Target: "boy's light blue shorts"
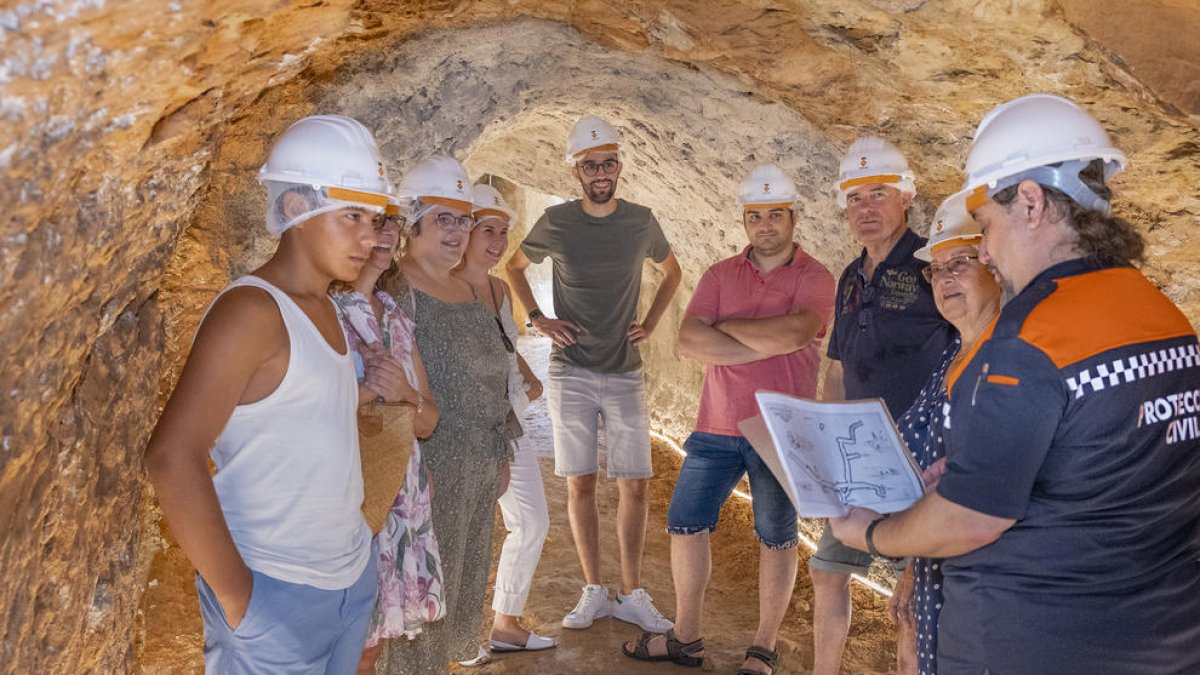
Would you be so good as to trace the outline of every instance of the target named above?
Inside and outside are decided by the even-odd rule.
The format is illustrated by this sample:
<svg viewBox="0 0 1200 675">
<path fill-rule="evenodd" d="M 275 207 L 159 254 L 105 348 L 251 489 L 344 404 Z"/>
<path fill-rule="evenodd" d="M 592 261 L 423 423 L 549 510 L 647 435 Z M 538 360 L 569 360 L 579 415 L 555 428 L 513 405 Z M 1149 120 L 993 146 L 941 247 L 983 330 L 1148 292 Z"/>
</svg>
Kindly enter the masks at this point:
<svg viewBox="0 0 1200 675">
<path fill-rule="evenodd" d="M 333 591 L 282 581 L 254 571 L 252 592 L 246 613 L 236 629 L 231 629 L 213 591 L 200 576 L 196 576 L 205 636 L 204 656 L 206 673 L 210 675 L 319 675 L 354 674 L 361 655 L 375 602 L 377 586 L 376 555 L 370 555 L 370 562 L 358 580 L 350 588 Z"/>
</svg>

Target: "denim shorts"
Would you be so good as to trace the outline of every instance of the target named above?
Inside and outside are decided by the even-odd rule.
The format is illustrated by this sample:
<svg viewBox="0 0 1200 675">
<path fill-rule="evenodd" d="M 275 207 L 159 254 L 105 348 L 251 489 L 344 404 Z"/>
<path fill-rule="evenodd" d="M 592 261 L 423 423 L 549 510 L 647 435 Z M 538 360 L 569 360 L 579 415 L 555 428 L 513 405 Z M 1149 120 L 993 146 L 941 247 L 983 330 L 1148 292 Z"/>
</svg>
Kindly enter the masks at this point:
<svg viewBox="0 0 1200 675">
<path fill-rule="evenodd" d="M 555 474 L 568 477 L 597 473 L 599 469 L 598 421 L 603 418 L 608 477 L 613 478 L 640 479 L 653 477 L 648 418 L 646 404 L 643 373 L 641 369 L 620 373 L 601 373 L 572 364 L 551 361 L 548 368 L 547 401 L 552 423 L 555 459 Z"/>
<path fill-rule="evenodd" d="M 742 437 L 693 432 L 683 445 L 687 455 L 679 473 L 667 518 L 669 534 L 684 535 L 716 531 L 721 508 L 743 476 L 747 475 L 750 483 L 755 532 L 760 542 L 771 549 L 784 549 L 794 547 L 799 543 L 797 528 L 797 513 L 786 493 L 746 439 Z"/>
<path fill-rule="evenodd" d="M 196 580 L 204 628 L 205 672 L 211 675 L 252 675 L 256 674 L 289 675 L 337 673 L 354 673 L 360 659 L 376 598 L 377 585 L 376 558 L 374 553 L 359 579 L 349 589 L 323 590 L 307 585 L 287 582 L 253 571 L 253 587 L 244 616 L 236 628 L 231 628 L 213 591 L 198 574 Z"/>
</svg>

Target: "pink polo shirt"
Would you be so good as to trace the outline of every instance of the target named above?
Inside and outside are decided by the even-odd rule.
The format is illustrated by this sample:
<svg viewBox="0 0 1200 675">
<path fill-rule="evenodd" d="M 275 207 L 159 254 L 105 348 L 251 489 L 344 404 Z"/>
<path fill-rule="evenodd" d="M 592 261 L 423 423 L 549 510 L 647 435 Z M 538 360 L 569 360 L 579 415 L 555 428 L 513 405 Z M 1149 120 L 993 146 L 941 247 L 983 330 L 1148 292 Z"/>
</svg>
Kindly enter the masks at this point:
<svg viewBox="0 0 1200 675">
<path fill-rule="evenodd" d="M 765 389 L 814 398 L 821 356 L 820 343 L 833 316 L 835 301 L 835 280 L 827 269 L 797 246 L 791 260 L 765 275 L 749 260 L 749 245 L 739 254 L 712 265 L 701 278 L 684 316 L 709 318 L 715 323 L 726 319 L 772 317 L 806 310 L 816 313 L 822 320 L 822 328 L 807 346 L 794 352 L 735 366 L 706 366 L 696 431 L 722 435 L 741 436 L 736 423 L 758 413 L 753 393 Z"/>
</svg>

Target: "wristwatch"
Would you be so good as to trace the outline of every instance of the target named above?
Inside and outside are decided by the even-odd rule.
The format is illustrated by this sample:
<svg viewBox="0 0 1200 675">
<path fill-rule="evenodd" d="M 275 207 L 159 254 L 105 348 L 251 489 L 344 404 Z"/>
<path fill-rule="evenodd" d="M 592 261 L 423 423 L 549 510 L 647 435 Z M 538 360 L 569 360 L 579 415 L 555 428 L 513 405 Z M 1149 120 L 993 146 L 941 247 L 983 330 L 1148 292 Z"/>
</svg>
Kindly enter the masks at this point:
<svg viewBox="0 0 1200 675">
<path fill-rule="evenodd" d="M 528 313 L 527 318 L 526 327 L 533 328 L 533 322 L 538 319 L 544 316 L 543 312 L 539 308 L 535 308 Z"/>
</svg>

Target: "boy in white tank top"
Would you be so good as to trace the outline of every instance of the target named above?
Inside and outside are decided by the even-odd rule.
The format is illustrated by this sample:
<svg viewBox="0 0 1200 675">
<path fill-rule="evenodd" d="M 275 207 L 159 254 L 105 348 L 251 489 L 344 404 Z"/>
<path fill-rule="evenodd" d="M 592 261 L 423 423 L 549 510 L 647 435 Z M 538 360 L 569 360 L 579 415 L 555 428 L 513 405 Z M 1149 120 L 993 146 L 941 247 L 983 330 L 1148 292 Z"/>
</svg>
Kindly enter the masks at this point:
<svg viewBox="0 0 1200 675">
<path fill-rule="evenodd" d="M 314 116 L 297 121 L 279 139 L 258 176 L 269 190 L 268 230 L 282 238 L 273 257 L 251 275 L 233 282 L 214 302 L 198 330 L 187 364 L 146 448 L 146 467 L 174 536 L 195 566 L 205 630 L 205 660 L 208 673 L 353 673 L 358 662 L 377 591 L 369 532 L 361 514 L 362 484 L 355 413 L 360 400 L 399 400 L 404 374 L 400 364 L 386 354 L 367 357 L 365 382 L 359 387 L 343 330 L 326 289 L 334 279 L 354 281 L 376 242 L 375 227 L 387 202 L 389 187 L 373 136 L 358 121 L 338 116 Z M 218 469 L 213 477 L 207 468 L 210 454 Z"/>
</svg>

